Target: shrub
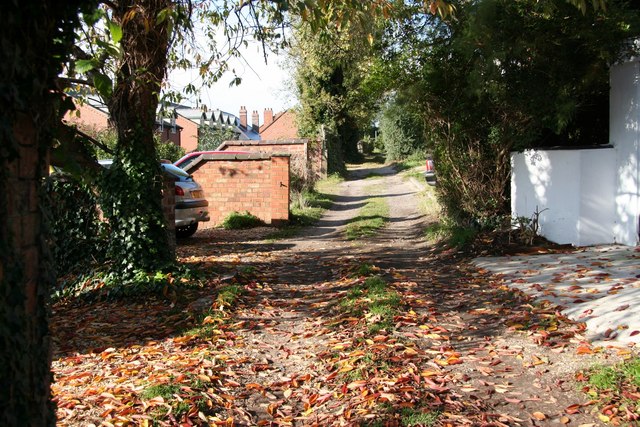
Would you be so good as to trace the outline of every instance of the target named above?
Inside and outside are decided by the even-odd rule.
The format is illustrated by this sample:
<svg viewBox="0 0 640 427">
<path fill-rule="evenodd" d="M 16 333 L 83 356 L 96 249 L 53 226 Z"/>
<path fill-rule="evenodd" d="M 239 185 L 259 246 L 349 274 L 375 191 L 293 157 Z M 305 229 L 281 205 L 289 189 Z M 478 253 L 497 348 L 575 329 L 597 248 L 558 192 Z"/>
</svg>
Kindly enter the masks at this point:
<svg viewBox="0 0 640 427">
<path fill-rule="evenodd" d="M 244 229 L 251 228 L 259 226 L 264 225 L 264 222 L 254 215 L 247 211 L 243 213 L 238 212 L 234 211 L 225 218 L 221 226 L 225 229 Z"/>
<path fill-rule="evenodd" d="M 100 261 L 104 259 L 106 247 L 105 234 L 106 224 L 100 221 L 100 214 L 97 204 L 96 198 L 90 189 L 68 175 L 59 173 L 50 176 L 45 182 L 44 188 L 45 194 L 45 202 L 47 206 L 49 233 L 49 244 L 55 266 L 60 275 L 73 270 L 78 270 L 84 268 L 89 260 Z"/>
</svg>

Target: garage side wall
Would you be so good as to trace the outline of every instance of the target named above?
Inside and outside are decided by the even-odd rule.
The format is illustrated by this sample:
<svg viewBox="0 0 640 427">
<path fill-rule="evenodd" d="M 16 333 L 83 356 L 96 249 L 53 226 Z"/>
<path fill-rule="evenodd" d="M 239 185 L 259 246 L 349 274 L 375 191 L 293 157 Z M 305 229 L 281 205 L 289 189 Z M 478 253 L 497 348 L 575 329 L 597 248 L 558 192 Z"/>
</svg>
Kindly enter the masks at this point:
<svg viewBox="0 0 640 427">
<path fill-rule="evenodd" d="M 326 177 L 327 171 L 326 160 L 326 156 L 322 141 L 305 139 L 290 139 L 286 140 L 270 140 L 250 141 L 236 140 L 224 142 L 216 149 L 220 151 L 242 151 L 256 153 L 267 153 L 274 154 L 283 153 L 291 155 L 291 171 L 297 175 L 304 178 L 310 178 L 315 181 Z"/>
<path fill-rule="evenodd" d="M 201 223 L 201 228 L 210 228 L 219 225 L 232 212 L 243 212 L 247 211 L 256 216 L 268 224 L 278 225 L 289 221 L 290 155 L 282 155 L 260 154 L 235 155 L 214 154 L 202 156 L 200 160 L 185 168 L 203 188 L 209 203 L 210 222 Z"/>
</svg>

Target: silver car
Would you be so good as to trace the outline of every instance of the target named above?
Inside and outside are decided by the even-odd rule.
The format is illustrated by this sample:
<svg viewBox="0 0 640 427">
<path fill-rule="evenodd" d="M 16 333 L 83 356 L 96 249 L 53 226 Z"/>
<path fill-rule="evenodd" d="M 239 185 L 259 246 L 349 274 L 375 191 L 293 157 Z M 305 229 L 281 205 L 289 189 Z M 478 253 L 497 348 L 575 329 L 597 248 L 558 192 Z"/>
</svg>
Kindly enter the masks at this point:
<svg viewBox="0 0 640 427">
<path fill-rule="evenodd" d="M 193 180 L 193 177 L 182 169 L 170 163 L 161 163 L 162 170 L 176 178 L 175 195 L 175 219 L 176 233 L 177 237 L 187 237 L 191 236 L 196 232 L 199 222 L 205 222 L 210 220 L 208 208 L 208 202 L 205 197 L 203 189 L 197 182 Z"/>
</svg>

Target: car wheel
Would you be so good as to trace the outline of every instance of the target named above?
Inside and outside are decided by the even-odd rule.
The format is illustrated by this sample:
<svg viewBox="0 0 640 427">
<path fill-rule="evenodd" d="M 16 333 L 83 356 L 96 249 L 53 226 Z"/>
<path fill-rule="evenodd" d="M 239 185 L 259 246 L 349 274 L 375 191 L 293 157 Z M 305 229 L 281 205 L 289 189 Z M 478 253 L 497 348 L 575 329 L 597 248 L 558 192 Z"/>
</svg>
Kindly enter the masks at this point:
<svg viewBox="0 0 640 427">
<path fill-rule="evenodd" d="M 186 238 L 191 236 L 196 232 L 198 227 L 198 223 L 196 221 L 196 223 L 188 225 L 188 226 L 181 227 L 177 227 L 176 230 L 176 236 L 179 238 Z"/>
</svg>

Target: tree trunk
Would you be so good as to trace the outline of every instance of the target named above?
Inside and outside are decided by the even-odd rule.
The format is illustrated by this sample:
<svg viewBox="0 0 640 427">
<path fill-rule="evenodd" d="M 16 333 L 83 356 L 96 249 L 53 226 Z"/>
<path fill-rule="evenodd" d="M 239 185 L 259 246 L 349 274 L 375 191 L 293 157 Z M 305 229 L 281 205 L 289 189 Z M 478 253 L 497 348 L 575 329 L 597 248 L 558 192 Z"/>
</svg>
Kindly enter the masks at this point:
<svg viewBox="0 0 640 427">
<path fill-rule="evenodd" d="M 0 31 L 0 73 L 2 77 L 0 111 L 0 246 L 0 426 L 55 426 L 54 405 L 50 401 L 50 381 L 51 341 L 48 329 L 48 298 L 54 275 L 46 247 L 46 228 L 41 208 L 39 191 L 43 177 L 48 173 L 48 152 L 52 139 L 51 131 L 59 117 L 62 95 L 56 90 L 55 81 L 61 70 L 61 64 L 73 43 L 73 31 L 76 27 L 79 1 L 58 2 L 51 0 L 34 2 L 10 2 L 3 7 L 3 25 Z"/>
<path fill-rule="evenodd" d="M 166 72 L 169 38 L 166 20 L 159 23 L 157 14 L 173 4 L 170 0 L 119 1 L 113 12 L 113 21 L 122 27 L 123 33 L 121 44 L 123 56 L 118 66 L 113 94 L 108 102 L 109 112 L 119 135 L 113 166 L 109 172 L 104 188 L 107 194 L 106 213 L 112 228 L 110 247 L 111 257 L 119 264 L 115 266 L 120 273 L 129 274 L 137 270 L 154 271 L 166 266 L 175 259 L 169 245 L 161 204 L 162 178 L 154 142 L 155 119 L 161 85 Z"/>
</svg>

